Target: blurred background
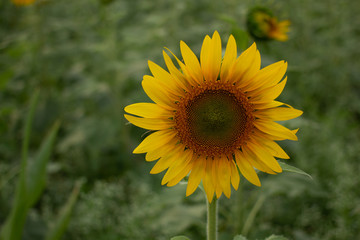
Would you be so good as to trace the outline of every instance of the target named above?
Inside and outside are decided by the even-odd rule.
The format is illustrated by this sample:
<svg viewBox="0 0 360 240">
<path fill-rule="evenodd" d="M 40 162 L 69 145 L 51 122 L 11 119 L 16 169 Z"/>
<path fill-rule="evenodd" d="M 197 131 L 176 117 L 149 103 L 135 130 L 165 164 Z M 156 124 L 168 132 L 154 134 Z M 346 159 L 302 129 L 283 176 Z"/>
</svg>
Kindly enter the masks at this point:
<svg viewBox="0 0 360 240">
<path fill-rule="evenodd" d="M 246 15 L 253 6 L 266 6 L 281 20 L 291 20 L 289 41 L 257 41 L 264 66 L 280 60 L 288 61 L 288 83 L 279 99 L 305 112 L 300 118 L 286 122 L 286 126 L 293 129 L 299 128 L 299 142 L 279 142 L 291 158 L 285 162 L 304 170 L 312 176 L 313 180 L 301 175 L 286 173 L 275 175 L 259 174 L 263 187 L 257 188 L 242 178 L 240 190 L 233 193 L 231 199 L 221 198 L 219 208 L 219 240 L 225 240 L 243 232 L 250 239 L 262 239 L 273 233 L 297 240 L 360 239 L 360 72 L 359 68 L 360 48 L 360 2 L 347 0 L 260 1 L 242 0 L 207 1 L 131 0 L 39 0 L 27 6 L 19 6 L 8 0 L 1 0 L 0 5 L 0 225 L 4 224 L 14 205 L 17 184 L 20 174 L 24 124 L 34 92 L 40 91 L 31 128 L 28 153 L 30 162 L 53 124 L 59 120 L 60 126 L 51 156 L 46 167 L 46 184 L 36 203 L 28 210 L 23 232 L 23 240 L 43 239 L 56 220 L 60 210 L 68 198 L 76 182 L 80 179 L 84 182 L 62 239 L 68 240 L 89 239 L 103 240 L 136 239 L 164 240 L 176 235 L 184 234 L 194 240 L 205 239 L 206 221 L 206 204 L 201 190 L 185 199 L 185 184 L 169 188 L 160 185 L 162 174 L 152 175 L 148 174 L 154 163 L 145 162 L 143 155 L 133 155 L 132 151 L 141 140 L 145 130 L 126 124 L 123 108 L 130 103 L 150 101 L 141 88 L 142 75 L 150 74 L 146 61 L 151 60 L 165 67 L 162 57 L 162 48 L 167 47 L 180 57 L 179 42 L 183 39 L 198 55 L 204 36 L 218 30 L 225 46 L 228 37 L 232 32 L 238 39 L 239 47 L 250 46 L 253 38 L 246 39 Z"/>
</svg>

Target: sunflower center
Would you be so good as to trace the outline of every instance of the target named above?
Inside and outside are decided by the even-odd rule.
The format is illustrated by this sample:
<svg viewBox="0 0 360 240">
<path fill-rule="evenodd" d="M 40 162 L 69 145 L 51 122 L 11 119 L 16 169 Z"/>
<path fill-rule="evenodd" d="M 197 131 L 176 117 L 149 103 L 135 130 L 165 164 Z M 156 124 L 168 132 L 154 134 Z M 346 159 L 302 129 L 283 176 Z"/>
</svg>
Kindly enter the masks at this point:
<svg viewBox="0 0 360 240">
<path fill-rule="evenodd" d="M 176 127 L 181 140 L 186 146 L 196 152 L 205 154 L 208 156 L 214 156 L 222 154 L 230 154 L 244 142 L 252 128 L 252 108 L 247 99 L 241 92 L 237 91 L 233 85 L 219 84 L 210 86 L 194 88 L 192 92 L 187 94 L 185 98 L 179 103 L 179 108 L 175 116 Z"/>
<path fill-rule="evenodd" d="M 245 121 L 244 110 L 241 104 L 237 104 L 236 98 L 226 91 L 222 90 L 214 91 L 208 90 L 197 96 L 187 104 L 188 124 L 192 135 L 199 143 L 214 147 L 226 145 L 235 140 L 237 133 L 242 130 Z"/>
</svg>

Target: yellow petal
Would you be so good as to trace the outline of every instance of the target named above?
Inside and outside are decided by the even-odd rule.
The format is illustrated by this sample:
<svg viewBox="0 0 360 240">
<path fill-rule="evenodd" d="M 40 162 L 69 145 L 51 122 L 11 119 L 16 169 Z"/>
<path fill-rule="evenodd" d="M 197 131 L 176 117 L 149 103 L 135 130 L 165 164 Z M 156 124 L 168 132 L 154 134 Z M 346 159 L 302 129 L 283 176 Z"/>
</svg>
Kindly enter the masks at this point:
<svg viewBox="0 0 360 240">
<path fill-rule="evenodd" d="M 218 77 L 219 74 L 222 57 L 221 39 L 217 31 L 215 31 L 211 40 L 209 36 L 206 36 L 205 38 L 202 46 L 200 58 L 201 62 L 201 67 L 203 74 L 204 77 L 206 81 L 216 81 Z"/>
<path fill-rule="evenodd" d="M 201 84 L 203 81 L 203 77 L 201 69 L 200 64 L 196 56 L 192 51 L 186 44 L 185 42 L 181 41 L 180 43 L 180 47 L 181 53 L 183 57 L 187 70 L 188 68 L 189 73 L 198 84 Z"/>
<path fill-rule="evenodd" d="M 186 196 L 188 196 L 192 194 L 196 189 L 200 183 L 205 173 L 206 163 L 204 159 L 202 158 L 197 158 L 194 162 L 193 169 L 192 169 L 190 174 L 186 191 Z"/>
<path fill-rule="evenodd" d="M 173 120 L 168 119 L 164 118 L 140 118 L 125 114 L 124 113 L 125 118 L 130 122 L 135 125 L 142 128 L 150 130 L 163 130 L 172 128 L 174 125 L 175 124 Z"/>
<path fill-rule="evenodd" d="M 275 122 L 274 122 L 267 120 L 256 119 L 254 122 L 255 127 L 261 131 L 268 134 L 279 138 L 283 140 L 287 139 L 292 140 L 297 140 L 297 136 L 290 130 L 283 126 Z"/>
<path fill-rule="evenodd" d="M 153 77 L 145 75 L 142 82 L 142 86 L 147 95 L 156 103 L 167 109 L 174 110 L 176 107 L 176 103 L 175 105 L 176 100 L 175 96 L 173 96 L 161 85 L 156 81 L 155 81 Z"/>
<path fill-rule="evenodd" d="M 205 174 L 203 180 L 203 184 L 205 192 L 207 196 L 207 198 L 210 204 L 212 202 L 215 190 L 215 188 L 213 184 L 212 175 L 212 160 L 207 160 L 206 163 L 206 167 Z"/>
<path fill-rule="evenodd" d="M 300 116 L 303 112 L 301 110 L 293 109 L 295 108 L 283 107 L 276 107 L 278 108 L 274 108 L 259 110 L 254 112 L 255 117 L 262 119 L 266 119 L 274 121 L 282 121 L 292 119 Z"/>
<path fill-rule="evenodd" d="M 217 161 L 218 165 L 217 166 L 217 174 L 219 183 L 226 197 L 230 198 L 231 193 L 230 180 L 231 171 L 229 166 L 228 159 L 225 157 L 223 157 Z"/>
<path fill-rule="evenodd" d="M 240 150 L 236 150 L 235 152 L 235 156 L 236 162 L 238 166 L 241 173 L 248 181 L 257 186 L 261 186 L 261 184 L 256 172 L 251 164 L 250 164 L 248 158 L 247 160 L 245 156 Z"/>
<path fill-rule="evenodd" d="M 192 159 L 193 151 L 189 150 L 187 150 L 180 154 L 179 158 L 175 161 L 171 165 L 164 176 L 161 183 L 163 185 L 165 184 L 175 177 L 189 164 Z"/>
<path fill-rule="evenodd" d="M 163 145 L 161 145 L 148 151 L 147 152 L 145 156 L 145 160 L 150 162 L 153 161 L 154 161 L 162 157 L 163 156 L 167 155 L 174 151 L 174 149 L 179 146 L 177 146 L 178 142 L 179 141 L 177 137 L 175 137 L 167 143 Z"/>
<path fill-rule="evenodd" d="M 259 170 L 270 174 L 276 174 L 275 172 L 261 161 L 260 161 L 256 155 L 245 146 L 243 147 L 242 148 L 242 152 L 245 157 L 245 159 L 247 159 L 250 164 Z"/>
<path fill-rule="evenodd" d="M 242 84 L 238 86 L 246 86 L 253 81 L 250 81 L 257 75 L 260 69 L 261 63 L 261 59 L 260 54 L 258 50 L 257 49 L 253 57 L 253 61 L 252 61 L 250 66 L 245 72 L 241 79 Z M 250 55 L 249 60 L 251 57 Z"/>
<path fill-rule="evenodd" d="M 287 77 L 285 77 L 285 79 L 276 85 L 272 87 L 267 88 L 259 92 L 257 96 L 255 96 L 252 98 L 250 98 L 250 102 L 253 103 L 259 103 L 273 100 L 277 98 L 281 93 L 283 90 L 285 86 L 287 81 Z"/>
<path fill-rule="evenodd" d="M 209 81 L 211 78 L 211 66 L 210 62 L 213 49 L 211 49 L 211 38 L 207 35 L 204 39 L 201 50 L 200 56 L 200 60 L 202 72 L 205 79 L 205 80 Z"/>
<path fill-rule="evenodd" d="M 166 82 L 170 80 L 171 79 L 171 75 L 166 71 L 158 65 L 155 63 L 149 60 L 148 63 L 149 68 L 154 77 L 162 81 Z"/>
<path fill-rule="evenodd" d="M 287 68 L 287 64 L 283 61 L 279 61 L 279 62 L 274 63 L 260 70 L 256 76 L 253 79 L 250 84 L 246 87 L 246 91 L 252 91 L 258 88 L 265 88 L 270 87 L 276 84 L 281 80 L 285 73 Z"/>
<path fill-rule="evenodd" d="M 198 85 L 197 81 L 192 77 L 188 68 L 183 62 L 178 59 L 180 58 L 177 58 L 175 54 L 171 52 L 168 48 L 164 48 L 166 49 L 171 53 L 176 60 L 181 69 L 186 80 L 191 86 L 195 86 Z"/>
<path fill-rule="evenodd" d="M 272 154 L 267 151 L 266 148 L 263 147 L 257 144 L 250 141 L 248 141 L 247 144 L 248 149 L 254 153 L 258 158 L 261 161 L 272 170 L 279 173 L 282 172 L 282 169 L 277 161 L 272 155 Z"/>
<path fill-rule="evenodd" d="M 212 37 L 212 48 L 214 49 L 213 62 L 213 66 L 214 68 L 212 73 L 213 75 L 213 79 L 216 81 L 219 75 L 222 59 L 222 48 L 221 39 L 219 33 L 216 31 L 215 31 Z"/>
<path fill-rule="evenodd" d="M 164 85 L 165 85 L 164 88 L 165 88 L 169 91 L 170 91 L 175 95 L 179 96 L 183 96 L 184 95 L 184 91 L 177 85 L 171 74 L 166 71 L 158 65 L 153 62 L 149 60 L 148 62 L 149 68 L 152 73 L 154 77 L 154 78 Z"/>
<path fill-rule="evenodd" d="M 177 160 L 178 156 L 182 154 L 183 151 L 179 150 L 181 151 L 175 152 L 173 153 L 163 157 L 159 159 L 152 169 L 151 168 L 150 174 L 157 174 L 165 170 L 170 167 L 170 166 L 173 162 Z"/>
<path fill-rule="evenodd" d="M 148 136 L 139 144 L 137 148 L 134 149 L 133 153 L 137 154 L 138 153 L 144 153 L 158 148 L 162 146 L 166 146 L 170 141 L 174 139 L 176 135 L 176 131 L 172 130 L 162 130 L 153 133 Z"/>
<path fill-rule="evenodd" d="M 252 138 L 257 142 L 261 145 L 267 148 L 267 149 L 273 156 L 284 159 L 288 159 L 290 158 L 286 153 L 278 144 L 273 141 L 266 138 L 260 137 L 255 134 L 253 134 Z"/>
<path fill-rule="evenodd" d="M 218 174 L 217 168 L 218 170 L 218 164 L 219 158 L 215 158 L 211 160 L 212 166 L 212 176 L 213 184 L 215 188 L 216 197 L 219 198 L 222 194 L 223 191 L 221 186 L 220 186 Z"/>
<path fill-rule="evenodd" d="M 218 200 L 221 196 L 223 191 L 222 190 L 221 186 L 218 184 L 215 186 L 215 193 Z"/>
<path fill-rule="evenodd" d="M 193 167 L 193 160 L 189 162 L 181 172 L 167 183 L 167 186 L 170 187 L 174 186 L 180 182 L 190 171 Z"/>
<path fill-rule="evenodd" d="M 220 80 L 224 82 L 228 81 L 229 74 L 231 67 L 235 62 L 237 55 L 237 48 L 235 38 L 231 35 L 230 34 L 226 48 L 226 49 L 223 61 L 221 67 Z"/>
<path fill-rule="evenodd" d="M 166 65 L 174 80 L 178 85 L 180 87 L 186 91 L 189 92 L 190 88 L 189 84 L 185 77 L 175 66 L 171 59 L 164 50 L 163 53 L 163 55 Z"/>
<path fill-rule="evenodd" d="M 240 87 L 247 85 L 247 82 L 240 81 L 245 73 L 251 66 L 254 60 L 257 51 L 256 44 L 254 43 L 240 55 L 232 66 L 230 70 L 229 77 L 229 81 L 232 83 L 237 83 L 237 86 Z"/>
<path fill-rule="evenodd" d="M 254 109 L 258 110 L 259 109 L 263 109 L 272 108 L 284 105 L 284 103 L 276 101 L 269 101 L 271 102 L 259 103 L 253 103 L 253 105 Z"/>
<path fill-rule="evenodd" d="M 275 74 L 270 77 L 264 81 L 264 84 L 260 87 L 265 89 L 265 88 L 273 86 L 277 84 L 281 81 L 285 74 L 289 63 L 285 62 L 284 63 Z M 281 62 L 283 62 L 282 60 Z"/>
<path fill-rule="evenodd" d="M 265 138 L 272 141 L 279 141 L 286 140 L 287 138 L 271 135 L 259 130 L 260 129 L 255 128 L 253 133 L 255 134 L 253 135 L 261 136 L 259 137 Z M 292 131 L 291 129 L 290 131 Z"/>
<path fill-rule="evenodd" d="M 229 160 L 229 164 L 231 172 L 231 183 L 235 190 L 237 190 L 239 185 L 240 179 L 239 172 L 236 166 L 236 165 L 232 159 L 230 162 Z"/>
<path fill-rule="evenodd" d="M 128 113 L 142 117 L 151 118 L 169 118 L 174 116 L 174 112 L 170 110 L 164 108 L 156 104 L 152 103 L 137 103 L 126 106 L 124 110 Z"/>
</svg>

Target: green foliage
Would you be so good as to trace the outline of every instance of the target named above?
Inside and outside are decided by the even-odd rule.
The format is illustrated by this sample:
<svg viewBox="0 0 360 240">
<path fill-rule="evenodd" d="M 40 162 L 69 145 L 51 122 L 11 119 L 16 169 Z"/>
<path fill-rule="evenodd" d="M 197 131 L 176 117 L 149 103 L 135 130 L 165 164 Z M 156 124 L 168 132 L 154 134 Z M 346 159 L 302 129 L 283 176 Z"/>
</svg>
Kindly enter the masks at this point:
<svg viewBox="0 0 360 240">
<path fill-rule="evenodd" d="M 311 179 L 313 178 L 308 174 L 302 170 L 293 166 L 290 165 L 283 162 L 279 161 L 279 164 L 283 170 L 283 171 L 288 172 L 290 172 L 299 174 L 304 175 L 310 178 Z"/>
<path fill-rule="evenodd" d="M 15 202 L 9 215 L 2 229 L 1 230 L 0 237 L 5 240 L 12 240 L 21 239 L 24 225 L 28 211 L 35 204 L 43 190 L 45 185 L 46 171 L 46 166 L 51 154 L 52 150 L 59 126 L 58 122 L 53 126 L 48 135 L 43 141 L 37 154 L 30 167 L 28 163 L 28 151 L 31 128 L 31 124 L 33 119 L 38 97 L 38 93 L 35 93 L 31 100 L 29 112 L 26 119 L 24 131 L 24 141 L 22 151 L 22 157 L 21 168 L 16 190 Z"/>
<path fill-rule="evenodd" d="M 247 240 L 247 238 L 241 235 L 236 235 L 238 236 L 235 236 L 233 240 Z"/>
<path fill-rule="evenodd" d="M 70 222 L 64 239 L 168 239 L 175 235 L 185 235 L 192 239 L 205 239 L 205 205 L 201 194 L 184 199 L 184 185 L 168 189 L 161 186 L 160 176 L 148 175 L 153 163 L 145 163 L 143 155 L 131 155 L 132 151 L 142 138 L 143 131 L 125 124 L 122 108 L 127 104 L 149 100 L 141 89 L 142 76 L 149 73 L 147 66 L 148 58 L 165 67 L 160 51 L 166 47 L 179 54 L 179 40 L 184 40 L 198 54 L 204 36 L 218 30 L 225 42 L 231 32 L 237 37 L 240 52 L 252 39 L 245 40 L 245 18 L 248 10 L 257 5 L 264 5 L 281 19 L 289 19 L 291 23 L 290 39 L 286 42 L 257 43 L 262 57 L 262 66 L 284 59 L 289 63 L 287 85 L 279 100 L 304 111 L 303 117 L 285 123 L 291 130 L 299 127 L 298 142 L 279 142 L 292 159 L 283 161 L 310 174 L 314 180 L 304 176 L 285 172 L 275 176 L 260 173 L 262 188 L 256 188 L 243 179 L 239 191 L 232 193 L 231 199 L 221 198 L 219 203 L 219 240 L 231 239 L 247 226 L 247 239 L 263 239 L 272 234 L 283 235 L 294 240 L 311 240 L 360 239 L 359 148 L 360 85 L 358 61 L 360 24 L 357 19 L 360 2 L 347 0 L 303 1 L 240 1 L 228 0 L 220 2 L 198 1 L 115 1 L 85 0 L 43 1 L 37 5 L 18 9 L 7 0 L 0 3 L 0 218 L 1 227 L 8 226 L 7 217 L 27 212 L 27 216 L 12 221 L 24 225 L 24 240 L 45 239 L 48 229 L 63 229 L 63 223 Z M 29 183 L 20 164 L 24 151 L 18 151 L 20 142 L 28 146 L 27 159 L 35 164 L 43 138 L 56 120 L 60 120 L 61 124 L 51 160 L 46 167 L 29 169 L 34 165 L 28 164 L 28 173 L 37 171 L 48 176 L 44 186 L 44 178 L 33 179 L 34 188 L 32 201 L 37 203 L 30 209 L 26 210 L 24 190 Z M 82 177 L 86 179 L 71 218 L 57 216 L 67 199 L 75 181 Z M 40 90 L 37 107 L 28 128 L 32 133 L 27 144 L 23 132 L 23 124 L 34 88 Z M 256 203 L 262 198 L 266 199 L 255 208 Z"/>
<path fill-rule="evenodd" d="M 191 240 L 185 236 L 174 236 L 176 237 L 173 237 L 169 240 Z"/>
<path fill-rule="evenodd" d="M 58 130 L 59 126 L 58 122 L 54 124 L 54 125 L 50 131 L 49 135 L 45 139 L 34 159 L 29 165 L 26 169 L 27 170 L 26 177 L 27 175 L 26 181 L 27 197 L 28 205 L 33 206 L 39 198 L 44 189 L 46 182 L 46 169 L 53 147 Z"/>
<path fill-rule="evenodd" d="M 75 186 L 68 200 L 61 210 L 57 220 L 54 225 L 48 232 L 45 238 L 47 240 L 57 240 L 61 239 L 70 221 L 71 214 L 78 197 L 83 181 L 79 180 L 80 181 L 77 181 Z"/>
<path fill-rule="evenodd" d="M 276 235 L 271 235 L 271 236 L 265 239 L 266 240 L 287 240 L 289 239 L 282 236 Z"/>
<path fill-rule="evenodd" d="M 74 211 L 72 219 L 70 223 L 67 239 L 87 239 L 92 238 L 101 240 L 116 239 L 168 239 L 175 234 L 185 234 L 196 240 L 196 236 L 192 237 L 192 233 L 187 234 L 187 229 L 202 224 L 206 209 L 202 194 L 199 195 L 200 198 L 193 202 L 184 202 L 184 197 L 185 185 L 172 188 L 166 188 L 156 192 L 149 188 L 143 179 L 138 179 L 133 176 L 129 176 L 117 181 L 107 182 L 101 181 L 97 182 L 92 190 L 82 196 Z M 132 194 L 125 194 L 127 192 Z"/>
<path fill-rule="evenodd" d="M 289 239 L 282 236 L 276 235 L 272 235 L 268 237 L 264 240 L 287 240 Z M 248 240 L 247 238 L 242 235 L 239 235 L 235 236 L 233 240 Z"/>
</svg>

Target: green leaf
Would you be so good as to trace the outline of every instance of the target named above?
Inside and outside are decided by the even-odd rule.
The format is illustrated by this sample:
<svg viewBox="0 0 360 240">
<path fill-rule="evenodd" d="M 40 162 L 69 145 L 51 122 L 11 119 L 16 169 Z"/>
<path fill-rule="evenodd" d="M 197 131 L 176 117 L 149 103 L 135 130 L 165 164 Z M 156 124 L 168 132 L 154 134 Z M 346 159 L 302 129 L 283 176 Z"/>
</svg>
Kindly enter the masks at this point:
<svg viewBox="0 0 360 240">
<path fill-rule="evenodd" d="M 26 188 L 23 174 L 21 171 L 18 181 L 16 191 L 15 201 L 10 213 L 6 220 L 6 221 L 1 230 L 0 235 L 0 240 L 17 240 L 21 239 L 24 224 L 27 216 L 28 208 L 26 202 Z"/>
<path fill-rule="evenodd" d="M 258 212 L 259 212 L 265 201 L 265 195 L 260 195 L 260 196 L 255 203 L 250 212 L 245 222 L 241 233 L 245 235 L 247 235 L 249 231 L 253 225 L 255 218 Z"/>
<path fill-rule="evenodd" d="M 27 201 L 26 171 L 27 167 L 27 156 L 32 123 L 33 118 L 39 95 L 37 90 L 32 97 L 30 101 L 30 108 L 25 120 L 23 141 L 22 148 L 22 159 L 21 163 L 20 172 L 17 184 L 14 203 L 10 213 L 5 222 L 1 230 L 0 235 L 0 240 L 16 240 L 21 239 L 23 228 L 29 208 Z"/>
<path fill-rule="evenodd" d="M 293 166 L 287 164 L 279 161 L 278 160 L 279 164 L 283 170 L 284 171 L 296 173 L 307 176 L 308 177 L 311 179 L 312 179 L 311 175 L 310 175 L 302 170 Z"/>
<path fill-rule="evenodd" d="M 39 93 L 37 90 L 32 97 L 30 101 L 30 108 L 28 113 L 26 117 L 24 129 L 24 138 L 22 146 L 22 160 L 21 167 L 22 173 L 26 174 L 25 173 L 25 168 L 26 170 L 28 155 L 27 157 L 29 142 L 31 132 L 32 122 L 35 110 L 37 105 Z M 24 177 L 26 176 L 24 175 L 23 175 Z"/>
<path fill-rule="evenodd" d="M 59 122 L 56 122 L 53 126 L 50 131 L 46 137 L 43 141 L 40 148 L 37 153 L 32 163 L 28 165 L 27 170 L 27 203 L 29 207 L 33 206 L 36 202 L 40 196 L 44 189 L 46 181 L 46 167 L 52 151 L 57 134 L 59 127 Z"/>
<path fill-rule="evenodd" d="M 173 237 L 169 240 L 190 240 L 188 237 L 184 236 L 176 236 L 174 237 Z"/>
<path fill-rule="evenodd" d="M 239 235 L 235 236 L 233 240 L 247 240 L 247 238 L 242 235 Z"/>
<path fill-rule="evenodd" d="M 238 22 L 232 17 L 228 15 L 224 14 L 221 14 L 217 16 L 218 18 L 219 19 L 226 22 L 231 24 L 235 26 L 236 26 Z"/>
<path fill-rule="evenodd" d="M 272 235 L 268 237 L 264 240 L 288 240 L 288 238 L 282 236 L 276 235 Z"/>
<path fill-rule="evenodd" d="M 246 31 L 242 30 L 241 28 L 235 27 L 232 30 L 232 34 L 234 37 L 236 41 L 236 43 L 239 49 L 243 51 L 244 50 L 248 48 L 249 38 L 249 37 Z"/>
<path fill-rule="evenodd" d="M 75 185 L 73 190 L 66 204 L 61 209 L 57 220 L 53 227 L 49 230 L 45 239 L 48 240 L 60 240 L 62 236 L 67 228 L 73 208 L 77 200 L 80 191 L 84 181 L 82 180 L 78 180 Z"/>
</svg>

